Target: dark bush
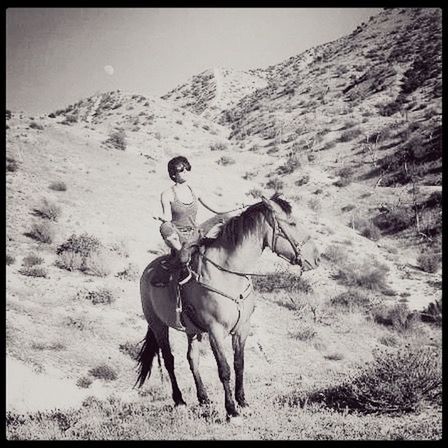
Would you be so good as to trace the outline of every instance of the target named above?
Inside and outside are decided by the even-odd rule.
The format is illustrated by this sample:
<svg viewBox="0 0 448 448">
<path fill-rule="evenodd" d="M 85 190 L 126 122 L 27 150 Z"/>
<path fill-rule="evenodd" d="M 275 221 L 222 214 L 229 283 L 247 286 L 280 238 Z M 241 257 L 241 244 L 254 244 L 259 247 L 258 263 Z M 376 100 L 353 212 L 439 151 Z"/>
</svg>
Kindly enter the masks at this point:
<svg viewBox="0 0 448 448">
<path fill-rule="evenodd" d="M 443 300 L 439 299 L 434 302 L 432 302 L 422 311 L 421 316 L 421 320 L 425 322 L 432 322 L 438 325 L 442 326 L 442 301 Z"/>
<path fill-rule="evenodd" d="M 34 121 L 33 121 L 29 124 L 29 128 L 34 129 L 42 130 L 45 128 L 42 125 Z"/>
<path fill-rule="evenodd" d="M 107 381 L 111 381 L 116 379 L 117 375 L 115 370 L 109 366 L 105 364 L 102 364 L 98 366 L 91 369 L 90 369 L 88 373 L 95 378 L 99 379 L 103 379 Z"/>
<path fill-rule="evenodd" d="M 359 310 L 368 310 L 371 306 L 371 302 L 370 298 L 363 293 L 355 289 L 351 289 L 334 297 L 330 300 L 330 304 L 335 307 L 350 311 Z"/>
<path fill-rule="evenodd" d="M 66 242 L 58 246 L 56 253 L 59 255 L 66 251 L 70 252 L 79 253 L 82 257 L 87 257 L 91 255 L 102 247 L 101 243 L 97 237 L 84 233 L 80 235 L 73 234 L 68 238 Z"/>
<path fill-rule="evenodd" d="M 277 290 L 284 290 L 288 292 L 298 293 L 299 292 L 309 294 L 312 292 L 312 286 L 308 281 L 300 276 L 295 275 L 288 272 L 277 272 L 279 273 L 268 274 L 261 277 L 254 277 L 253 280 L 254 290 L 260 292 L 266 292 L 270 293 Z"/>
<path fill-rule="evenodd" d="M 55 235 L 55 231 L 50 222 L 45 221 L 43 222 L 36 222 L 32 224 L 31 231 L 27 235 L 34 239 L 43 243 L 47 243 L 48 244 L 52 243 Z"/>
<path fill-rule="evenodd" d="M 362 264 L 346 263 L 339 266 L 339 271 L 335 278 L 339 279 L 344 284 L 348 286 L 357 286 L 372 290 L 382 290 L 386 288 L 386 275 L 389 269 L 386 265 L 380 263 L 374 259 L 365 259 Z"/>
<path fill-rule="evenodd" d="M 108 139 L 104 142 L 109 145 L 110 145 L 115 148 L 123 151 L 125 150 L 127 146 L 126 135 L 125 131 L 122 129 L 116 129 L 110 133 Z"/>
<path fill-rule="evenodd" d="M 119 350 L 123 353 L 129 355 L 133 360 L 137 360 L 139 356 L 140 351 L 140 347 L 138 343 L 135 343 L 127 342 L 119 345 Z"/>
<path fill-rule="evenodd" d="M 296 170 L 297 169 L 301 167 L 301 163 L 298 157 L 294 154 L 288 156 L 288 158 L 284 164 L 279 166 L 276 170 L 276 173 L 281 175 L 284 174 L 290 174 Z"/>
<path fill-rule="evenodd" d="M 7 156 L 6 159 L 7 164 L 6 167 L 7 172 L 14 172 L 18 170 L 19 166 L 19 164 L 16 159 L 12 158 L 14 157 Z"/>
<path fill-rule="evenodd" d="M 418 256 L 417 261 L 420 268 L 424 271 L 430 273 L 434 273 L 438 271 L 441 262 L 439 254 L 432 252 L 423 252 Z"/>
<path fill-rule="evenodd" d="M 54 181 L 56 182 L 52 182 L 49 186 L 50 189 L 56 191 L 66 191 L 67 189 L 65 182 L 61 181 Z"/>
<path fill-rule="evenodd" d="M 340 385 L 312 393 L 308 398 L 308 403 L 317 402 L 324 403 L 327 407 L 342 410 L 356 411 L 367 414 L 372 413 L 406 413 L 418 411 L 424 403 L 441 404 L 442 373 L 441 354 L 436 348 L 427 346 L 421 347 L 408 346 L 392 352 L 386 349 L 377 349 L 374 353 L 374 361 L 354 376 Z"/>
<path fill-rule="evenodd" d="M 9 265 L 7 266 L 14 264 L 16 259 L 15 258 L 15 257 L 9 254 L 7 254 L 6 257 L 6 265 Z"/>
<path fill-rule="evenodd" d="M 30 267 L 41 264 L 44 262 L 44 259 L 35 254 L 30 254 L 23 259 L 22 264 L 22 265 L 26 267 Z"/>
<path fill-rule="evenodd" d="M 25 267 L 19 270 L 19 273 L 26 276 L 47 278 L 48 274 L 47 270 L 43 267 L 39 266 L 34 266 L 30 267 Z"/>
</svg>

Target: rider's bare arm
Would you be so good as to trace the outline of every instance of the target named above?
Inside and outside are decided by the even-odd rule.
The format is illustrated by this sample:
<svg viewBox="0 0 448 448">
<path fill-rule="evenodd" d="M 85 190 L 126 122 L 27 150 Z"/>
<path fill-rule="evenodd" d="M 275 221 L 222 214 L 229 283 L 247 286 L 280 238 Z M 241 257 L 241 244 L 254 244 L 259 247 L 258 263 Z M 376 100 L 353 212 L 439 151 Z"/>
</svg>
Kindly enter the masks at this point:
<svg viewBox="0 0 448 448">
<path fill-rule="evenodd" d="M 172 194 L 171 190 L 167 190 L 163 192 L 162 191 L 161 198 L 162 214 L 158 217 L 157 218 L 164 222 L 166 221 L 170 221 L 172 217 L 171 216 L 171 208 Z"/>
</svg>

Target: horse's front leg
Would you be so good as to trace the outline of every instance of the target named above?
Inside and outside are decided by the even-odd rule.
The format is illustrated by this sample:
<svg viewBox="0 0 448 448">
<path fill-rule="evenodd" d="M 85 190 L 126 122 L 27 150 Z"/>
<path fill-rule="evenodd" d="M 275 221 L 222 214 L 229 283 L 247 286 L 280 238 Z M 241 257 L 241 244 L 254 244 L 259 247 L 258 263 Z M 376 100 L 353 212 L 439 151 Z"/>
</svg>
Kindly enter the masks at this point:
<svg viewBox="0 0 448 448">
<path fill-rule="evenodd" d="M 248 406 L 248 403 L 246 402 L 244 390 L 244 382 L 243 378 L 244 372 L 244 352 L 246 340 L 249 333 L 250 328 L 249 321 L 247 321 L 239 328 L 238 332 L 232 335 L 232 343 L 234 355 L 235 384 L 235 397 L 238 404 L 242 407 Z"/>
<path fill-rule="evenodd" d="M 190 369 L 193 375 L 196 386 L 198 400 L 201 405 L 211 403 L 208 397 L 199 372 L 199 359 L 200 355 L 199 350 L 199 344 L 202 338 L 202 334 L 187 334 L 188 340 L 188 345 L 187 358 L 189 363 Z"/>
<path fill-rule="evenodd" d="M 224 338 L 225 336 L 223 327 L 218 326 L 210 330 L 209 335 L 210 344 L 216 360 L 218 368 L 219 377 L 223 385 L 225 394 L 225 406 L 228 417 L 235 417 L 239 415 L 236 409 L 235 403 L 233 399 L 230 383 L 230 367 L 225 356 L 224 343 Z"/>
</svg>

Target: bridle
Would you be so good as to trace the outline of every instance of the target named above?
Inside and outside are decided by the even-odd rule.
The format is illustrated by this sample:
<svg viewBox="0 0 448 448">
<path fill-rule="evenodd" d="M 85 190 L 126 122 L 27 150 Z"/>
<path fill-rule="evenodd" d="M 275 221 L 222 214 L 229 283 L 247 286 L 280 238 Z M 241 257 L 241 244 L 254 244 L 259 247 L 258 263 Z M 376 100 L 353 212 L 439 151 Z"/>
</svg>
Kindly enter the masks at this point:
<svg viewBox="0 0 448 448">
<path fill-rule="evenodd" d="M 284 259 L 290 263 L 298 265 L 302 267 L 301 250 L 305 242 L 300 243 L 296 241 L 286 232 L 281 223 L 283 222 L 287 222 L 285 219 L 278 217 L 273 209 L 270 209 L 273 223 L 269 223 L 273 230 L 271 246 L 271 250 L 278 256 Z M 277 251 L 277 242 L 279 237 L 287 240 L 291 246 L 293 250 L 294 254 L 294 258 L 290 259 Z"/>
</svg>

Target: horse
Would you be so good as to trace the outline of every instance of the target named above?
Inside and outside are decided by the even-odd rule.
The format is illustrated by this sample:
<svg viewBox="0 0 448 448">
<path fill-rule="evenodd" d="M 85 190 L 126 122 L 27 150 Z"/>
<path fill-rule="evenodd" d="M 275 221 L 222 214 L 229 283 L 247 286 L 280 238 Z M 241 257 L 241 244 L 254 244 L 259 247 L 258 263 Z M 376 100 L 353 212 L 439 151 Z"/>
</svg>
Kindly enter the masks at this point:
<svg viewBox="0 0 448 448">
<path fill-rule="evenodd" d="M 160 358 L 160 350 L 171 382 L 174 405 L 185 405 L 174 371 L 174 360 L 169 341 L 169 327 L 184 331 L 188 339 L 187 359 L 195 382 L 199 404 L 204 405 L 210 402 L 199 371 L 199 345 L 204 333 L 208 333 L 210 345 L 217 363 L 219 377 L 224 389 L 224 400 L 228 420 L 239 415 L 232 393 L 230 382 L 230 369 L 224 349 L 224 339 L 231 334 L 235 377 L 235 400 L 241 408 L 248 405 L 245 396 L 243 380 L 244 372 L 244 350 L 250 327 L 250 318 L 254 310 L 255 298 L 253 291 L 250 270 L 266 247 L 290 263 L 301 267 L 300 272 L 316 268 L 319 264 L 319 252 L 308 234 L 293 215 L 291 204 L 277 193 L 270 198 L 262 197 L 260 202 L 255 203 L 239 214 L 228 219 L 222 226 L 216 238 L 205 242 L 204 250 L 192 257 L 192 271 L 195 277 L 180 287 L 182 300 L 181 322 L 179 318 L 179 303 L 173 300 L 173 289 L 156 287 L 151 284 L 151 278 L 158 264 L 166 255 L 153 260 L 145 269 L 140 280 L 140 290 L 143 311 L 148 324 L 148 330 L 138 358 L 139 373 L 136 385 L 142 386 L 146 379 L 150 377 L 153 360 L 156 355 Z"/>
</svg>

